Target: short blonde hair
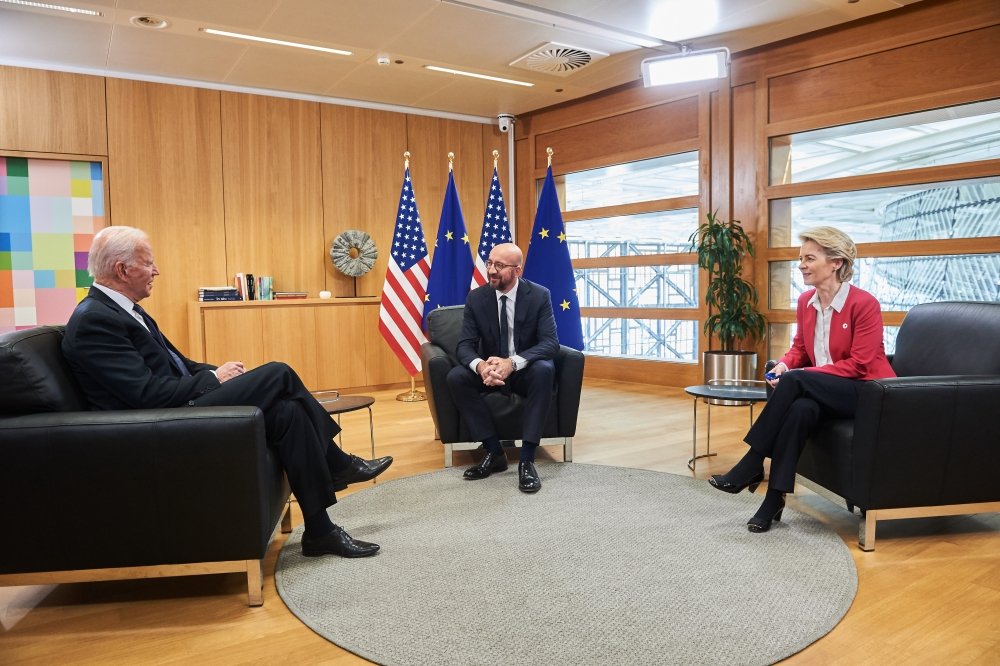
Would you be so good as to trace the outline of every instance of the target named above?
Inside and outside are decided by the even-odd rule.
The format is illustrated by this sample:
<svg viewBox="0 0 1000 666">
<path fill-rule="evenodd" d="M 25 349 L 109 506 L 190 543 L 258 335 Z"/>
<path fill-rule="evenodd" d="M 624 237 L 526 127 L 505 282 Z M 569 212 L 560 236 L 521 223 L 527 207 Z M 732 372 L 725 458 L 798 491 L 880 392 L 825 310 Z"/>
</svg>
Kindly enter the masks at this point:
<svg viewBox="0 0 1000 666">
<path fill-rule="evenodd" d="M 820 245 L 827 257 L 831 259 L 842 259 L 842 263 L 837 272 L 838 280 L 842 283 L 851 280 L 853 273 L 853 265 L 857 255 L 857 250 L 854 241 L 845 233 L 833 227 L 823 226 L 805 230 L 798 235 L 801 242 L 812 241 Z"/>
<path fill-rule="evenodd" d="M 114 277 L 115 264 L 120 261 L 127 265 L 132 263 L 139 245 L 149 243 L 148 235 L 140 229 L 124 226 L 111 226 L 103 229 L 94 236 L 88 256 L 88 271 L 91 277 L 99 281 L 107 281 Z"/>
</svg>

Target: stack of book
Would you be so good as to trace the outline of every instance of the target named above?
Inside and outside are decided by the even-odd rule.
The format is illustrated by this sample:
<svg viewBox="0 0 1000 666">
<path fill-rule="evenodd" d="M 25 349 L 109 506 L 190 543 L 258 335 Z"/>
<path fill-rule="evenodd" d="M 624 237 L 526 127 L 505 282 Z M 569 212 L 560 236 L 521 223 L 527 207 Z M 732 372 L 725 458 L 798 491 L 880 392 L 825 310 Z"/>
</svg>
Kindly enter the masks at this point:
<svg viewBox="0 0 1000 666">
<path fill-rule="evenodd" d="M 273 294 L 274 299 L 282 300 L 289 299 L 303 299 L 308 297 L 308 292 L 294 291 L 275 291 Z"/>
<path fill-rule="evenodd" d="M 237 301 L 242 299 L 236 288 L 229 286 L 223 286 L 221 287 L 199 287 L 198 300 L 203 302 L 214 301 Z"/>
</svg>

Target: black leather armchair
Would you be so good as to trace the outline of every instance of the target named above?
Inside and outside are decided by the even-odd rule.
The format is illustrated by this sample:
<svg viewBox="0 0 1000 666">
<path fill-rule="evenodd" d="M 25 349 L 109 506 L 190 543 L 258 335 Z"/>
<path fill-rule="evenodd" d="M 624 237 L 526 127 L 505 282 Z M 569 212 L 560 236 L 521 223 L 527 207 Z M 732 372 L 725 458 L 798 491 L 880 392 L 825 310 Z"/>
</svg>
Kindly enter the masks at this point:
<svg viewBox="0 0 1000 666">
<path fill-rule="evenodd" d="M 284 532 L 292 529 L 287 506 L 290 491 L 279 462 L 265 444 L 263 413 L 255 407 L 225 407 L 111 411 L 90 411 L 61 354 L 62 327 L 41 327 L 0 335 L 0 507 L 8 526 L 0 534 L 0 586 L 232 572 L 246 573 L 250 606 L 262 605 L 263 559 L 280 520 Z"/>
<path fill-rule="evenodd" d="M 455 353 L 461 332 L 464 305 L 434 309 L 427 317 L 429 342 L 423 344 L 421 351 L 424 381 L 430 410 L 438 436 L 445 447 L 444 463 L 446 467 L 452 466 L 452 449 L 465 449 L 477 447 L 452 400 L 446 379 L 449 370 L 459 364 Z M 583 380 L 584 356 L 580 351 L 562 345 L 555 359 L 557 393 L 548 414 L 543 432 L 543 443 L 545 438 L 562 438 L 564 461 L 572 461 L 572 439 L 575 434 Z M 496 392 L 488 395 L 487 400 L 498 427 L 498 435 L 501 440 L 519 440 L 521 436 L 523 401 L 520 396 Z"/>
<path fill-rule="evenodd" d="M 944 302 L 918 305 L 906 315 L 898 333 L 892 364 L 898 377 L 864 382 L 855 419 L 824 422 L 805 447 L 797 468 L 800 482 L 815 491 L 844 499 L 849 510 L 860 508 L 859 543 L 862 550 L 874 550 L 876 525 L 878 520 L 1000 511 L 1000 422 L 994 413 L 1000 405 L 1000 303 L 972 302 Z"/>
</svg>

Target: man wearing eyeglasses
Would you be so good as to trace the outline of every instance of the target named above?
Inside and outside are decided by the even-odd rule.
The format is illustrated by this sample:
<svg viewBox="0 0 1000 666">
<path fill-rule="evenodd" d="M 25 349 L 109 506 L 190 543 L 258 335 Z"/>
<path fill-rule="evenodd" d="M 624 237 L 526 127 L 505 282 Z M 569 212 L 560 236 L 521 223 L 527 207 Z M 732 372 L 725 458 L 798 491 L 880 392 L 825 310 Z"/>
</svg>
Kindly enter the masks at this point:
<svg viewBox="0 0 1000 666">
<path fill-rule="evenodd" d="M 524 397 L 524 422 L 518 474 L 518 487 L 522 492 L 535 493 L 542 487 L 534 462 L 535 454 L 553 395 L 555 372 L 554 360 L 559 346 L 549 291 L 544 287 L 521 278 L 523 254 L 516 244 L 506 243 L 493 247 L 487 266 L 488 283 L 471 291 L 466 298 L 462 331 L 456 350 L 460 363 L 448 373 L 447 382 L 455 403 L 475 440 L 483 443 L 487 453 L 481 462 L 465 471 L 464 478 L 472 480 L 484 479 L 509 467 L 492 416 L 484 398 L 493 391 L 512 392 Z"/>
</svg>

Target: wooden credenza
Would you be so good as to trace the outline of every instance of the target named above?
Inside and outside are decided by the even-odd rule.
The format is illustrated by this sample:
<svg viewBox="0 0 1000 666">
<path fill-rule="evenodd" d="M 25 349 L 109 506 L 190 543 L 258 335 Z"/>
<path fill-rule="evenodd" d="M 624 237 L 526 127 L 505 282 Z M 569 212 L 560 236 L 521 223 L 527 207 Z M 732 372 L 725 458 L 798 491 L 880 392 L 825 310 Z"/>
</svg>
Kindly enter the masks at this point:
<svg viewBox="0 0 1000 666">
<path fill-rule="evenodd" d="M 307 299 L 265 301 L 197 302 L 189 304 L 189 321 L 192 359 L 218 364 L 228 361 L 242 361 L 249 369 L 270 361 L 284 361 L 294 368 L 310 390 L 348 390 L 407 384 L 410 378 L 378 331 L 380 300 L 376 297 L 359 298 Z"/>
</svg>

